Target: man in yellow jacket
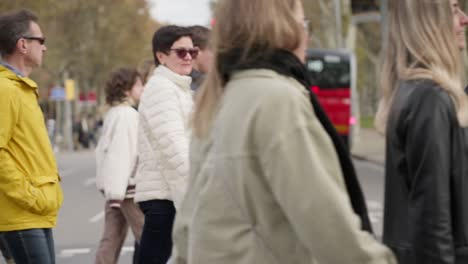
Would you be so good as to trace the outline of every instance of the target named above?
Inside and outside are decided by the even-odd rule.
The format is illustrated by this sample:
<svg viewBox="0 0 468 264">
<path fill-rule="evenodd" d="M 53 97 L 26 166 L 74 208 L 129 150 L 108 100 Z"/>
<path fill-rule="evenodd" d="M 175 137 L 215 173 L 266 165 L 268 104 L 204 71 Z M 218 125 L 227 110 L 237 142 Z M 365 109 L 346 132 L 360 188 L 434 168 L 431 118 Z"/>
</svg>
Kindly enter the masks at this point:
<svg viewBox="0 0 468 264">
<path fill-rule="evenodd" d="M 0 54 L 2 59 L 0 63 L 0 234 L 5 240 L 16 263 L 50 264 L 55 262 L 55 257 L 52 230 L 56 223 L 57 214 L 64 198 L 59 183 L 60 179 L 54 156 L 45 126 L 42 112 L 38 104 L 38 88 L 36 83 L 28 77 L 33 69 L 41 65 L 43 53 L 46 51 L 45 38 L 37 22 L 37 18 L 32 12 L 25 10 L 0 14 Z"/>
</svg>

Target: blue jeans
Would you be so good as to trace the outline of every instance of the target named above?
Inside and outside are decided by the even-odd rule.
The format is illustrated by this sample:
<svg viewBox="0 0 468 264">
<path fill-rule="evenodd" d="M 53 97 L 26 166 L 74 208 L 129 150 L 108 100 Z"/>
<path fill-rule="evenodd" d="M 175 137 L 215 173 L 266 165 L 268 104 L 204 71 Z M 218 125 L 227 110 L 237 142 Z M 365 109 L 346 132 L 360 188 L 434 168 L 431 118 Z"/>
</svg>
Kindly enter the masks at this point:
<svg viewBox="0 0 468 264">
<path fill-rule="evenodd" d="M 32 229 L 2 232 L 4 238 L 12 256 L 16 264 L 55 264 L 55 254 L 53 237 L 52 233 L 52 229 L 48 228 L 42 229 Z"/>
<path fill-rule="evenodd" d="M 165 264 L 171 255 L 172 243 L 172 229 L 176 211 L 172 201 L 166 200 L 152 200 L 150 201 L 140 202 L 139 204 L 145 216 L 145 220 L 139 250 L 139 264 Z"/>
</svg>

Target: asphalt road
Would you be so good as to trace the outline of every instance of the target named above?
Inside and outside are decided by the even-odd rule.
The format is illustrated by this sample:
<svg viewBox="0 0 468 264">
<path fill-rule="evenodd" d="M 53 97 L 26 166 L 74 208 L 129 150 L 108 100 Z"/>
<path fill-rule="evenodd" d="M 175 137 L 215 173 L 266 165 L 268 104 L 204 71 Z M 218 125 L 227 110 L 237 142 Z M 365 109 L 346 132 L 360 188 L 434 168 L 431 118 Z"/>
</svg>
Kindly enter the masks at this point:
<svg viewBox="0 0 468 264">
<path fill-rule="evenodd" d="M 58 224 L 54 230 L 57 260 L 57 264 L 83 264 L 94 263 L 94 257 L 103 227 L 103 214 L 104 200 L 95 187 L 94 177 L 95 173 L 95 164 L 93 151 L 73 153 L 59 153 L 57 158 L 61 174 L 65 198 L 64 203 L 59 215 Z M 383 170 L 381 166 L 368 162 L 354 160 L 364 190 L 369 208 L 371 220 L 378 236 L 380 236 L 382 228 Z M 133 238 L 130 232 L 122 252 L 119 263 L 131 263 L 133 252 Z"/>
</svg>

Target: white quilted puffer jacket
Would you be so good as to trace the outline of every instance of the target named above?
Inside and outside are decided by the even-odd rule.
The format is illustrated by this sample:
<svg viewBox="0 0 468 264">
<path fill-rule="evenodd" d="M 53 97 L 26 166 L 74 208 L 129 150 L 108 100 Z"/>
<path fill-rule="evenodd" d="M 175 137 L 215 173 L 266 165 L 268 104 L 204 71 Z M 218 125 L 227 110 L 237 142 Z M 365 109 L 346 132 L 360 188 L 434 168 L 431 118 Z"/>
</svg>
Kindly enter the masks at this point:
<svg viewBox="0 0 468 264">
<path fill-rule="evenodd" d="M 140 100 L 139 109 L 140 116 L 139 121 L 138 141 L 139 163 L 136 178 L 136 187 L 135 202 L 154 200 L 172 200 L 177 210 L 184 195 L 188 177 L 189 169 L 188 153 L 190 137 L 189 120 L 193 106 L 193 96 L 190 88 L 191 78 L 177 74 L 161 64 L 156 69 L 146 85 Z"/>
</svg>

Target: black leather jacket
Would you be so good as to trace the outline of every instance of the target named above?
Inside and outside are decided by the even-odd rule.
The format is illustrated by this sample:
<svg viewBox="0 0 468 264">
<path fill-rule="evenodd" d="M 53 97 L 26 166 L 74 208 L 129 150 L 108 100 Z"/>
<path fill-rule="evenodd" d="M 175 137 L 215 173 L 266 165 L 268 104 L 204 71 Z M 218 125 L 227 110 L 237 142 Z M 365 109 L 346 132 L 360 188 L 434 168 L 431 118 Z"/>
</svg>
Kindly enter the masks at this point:
<svg viewBox="0 0 468 264">
<path fill-rule="evenodd" d="M 383 242 L 393 250 L 401 264 L 455 264 L 468 263 L 468 151 L 465 128 L 459 127 L 453 102 L 448 94 L 432 81 L 426 80 L 400 82 L 393 104 L 387 127 L 387 141 L 385 175 L 386 175 L 385 192 L 384 233 Z"/>
</svg>

